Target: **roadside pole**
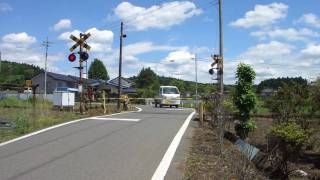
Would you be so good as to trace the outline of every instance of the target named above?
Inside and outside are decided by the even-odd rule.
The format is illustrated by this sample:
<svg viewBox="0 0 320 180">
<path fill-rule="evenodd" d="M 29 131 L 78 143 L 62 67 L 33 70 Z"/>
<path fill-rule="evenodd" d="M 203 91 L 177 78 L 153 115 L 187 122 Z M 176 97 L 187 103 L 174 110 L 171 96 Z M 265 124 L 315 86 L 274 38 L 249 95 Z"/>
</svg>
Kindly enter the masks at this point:
<svg viewBox="0 0 320 180">
<path fill-rule="evenodd" d="M 2 52 L 0 50 L 0 73 L 1 71 L 1 67 L 2 69 L 1 65 L 2 59 L 1 54 L 2 56 Z"/>
<path fill-rule="evenodd" d="M 123 22 L 121 22 L 120 36 L 120 40 L 119 57 L 119 68 L 118 85 L 118 94 L 117 109 L 120 113 L 121 109 L 121 101 L 120 97 L 121 99 L 122 87 L 122 80 L 121 82 L 122 76 L 122 50 L 123 42 L 123 38 L 127 37 L 126 36 L 123 32 Z"/>
<path fill-rule="evenodd" d="M 219 0 L 219 53 L 221 60 L 219 61 L 220 63 L 220 69 L 219 67 L 220 74 L 220 78 L 219 80 L 220 92 L 222 96 L 224 91 L 223 76 L 223 59 L 224 61 L 223 54 L 223 25 L 222 8 L 222 0 Z"/>
<path fill-rule="evenodd" d="M 51 44 L 53 43 L 48 41 L 48 37 L 47 36 L 46 41 L 44 41 L 41 45 L 45 47 L 45 75 L 44 82 L 45 80 L 44 85 L 44 96 L 46 100 L 47 94 L 47 63 L 48 53 L 48 49 L 50 45 Z"/>
<path fill-rule="evenodd" d="M 197 68 L 198 64 L 197 59 L 197 55 L 196 53 L 194 58 L 195 62 L 195 74 L 196 88 L 196 107 L 199 107 L 198 100 L 198 66 Z"/>
<path fill-rule="evenodd" d="M 218 77 L 219 83 L 219 88 L 220 92 L 218 106 L 218 112 L 217 116 L 218 122 L 218 132 L 220 147 L 220 155 L 223 155 L 223 144 L 224 132 L 224 128 L 223 101 L 224 88 L 223 79 L 223 26 L 222 7 L 222 0 L 219 0 L 219 54 L 218 73 L 219 79 Z"/>
</svg>

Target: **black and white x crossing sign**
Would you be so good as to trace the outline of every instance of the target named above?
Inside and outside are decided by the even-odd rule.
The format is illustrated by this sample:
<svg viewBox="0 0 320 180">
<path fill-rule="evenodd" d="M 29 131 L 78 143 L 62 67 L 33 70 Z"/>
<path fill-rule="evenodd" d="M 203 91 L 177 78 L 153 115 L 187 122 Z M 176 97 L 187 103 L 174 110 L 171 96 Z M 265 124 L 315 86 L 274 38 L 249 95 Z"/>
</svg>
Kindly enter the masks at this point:
<svg viewBox="0 0 320 180">
<path fill-rule="evenodd" d="M 79 39 L 73 35 L 70 35 L 70 39 L 71 39 L 76 42 L 73 46 L 69 49 L 71 52 L 75 50 L 79 45 L 87 49 L 88 50 L 92 49 L 91 48 L 85 41 L 92 35 L 89 33 L 85 34 L 81 34 L 80 39 Z"/>
</svg>

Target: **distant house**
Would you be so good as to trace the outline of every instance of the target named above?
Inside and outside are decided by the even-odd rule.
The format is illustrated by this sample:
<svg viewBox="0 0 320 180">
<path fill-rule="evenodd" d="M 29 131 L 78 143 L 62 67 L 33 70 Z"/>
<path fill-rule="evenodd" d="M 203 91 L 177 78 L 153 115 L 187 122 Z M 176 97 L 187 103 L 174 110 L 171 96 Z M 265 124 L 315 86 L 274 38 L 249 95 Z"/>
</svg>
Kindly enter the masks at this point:
<svg viewBox="0 0 320 180">
<path fill-rule="evenodd" d="M 261 96 L 264 97 L 271 97 L 276 91 L 270 88 L 265 88 L 267 89 L 263 89 L 260 93 Z"/>
<path fill-rule="evenodd" d="M 130 88 L 133 86 L 134 82 L 130 80 L 127 78 L 122 77 L 121 80 L 121 84 L 123 87 Z M 117 86 L 118 86 L 119 77 L 117 77 L 111 80 L 109 80 L 109 83 L 113 84 Z"/>
<path fill-rule="evenodd" d="M 52 94 L 57 88 L 78 88 L 78 86 L 79 78 L 74 76 L 58 74 L 57 73 L 47 72 L 47 92 L 48 94 Z M 30 80 L 32 80 L 32 84 L 34 85 L 38 84 L 39 85 L 36 91 L 36 93 L 43 94 L 45 85 L 44 84 L 45 74 L 46 73 L 42 72 L 41 73 L 35 76 Z"/>
<path fill-rule="evenodd" d="M 77 90 L 78 88 L 79 81 L 79 77 L 68 75 L 59 74 L 50 72 L 47 72 L 47 94 L 51 94 L 58 89 L 64 89 L 71 88 Z M 84 88 L 87 88 L 92 90 L 93 91 L 97 91 L 100 89 L 99 88 L 103 87 L 103 89 L 108 91 L 109 93 L 114 95 L 117 94 L 118 85 L 117 78 L 114 79 L 109 81 L 102 80 L 88 79 L 84 79 Z M 44 78 L 45 74 L 46 73 L 42 72 L 31 79 L 34 85 L 39 84 L 38 89 L 37 87 L 36 93 L 43 94 L 44 92 Z M 125 93 L 135 93 L 136 91 L 133 87 L 132 89 L 133 82 L 125 78 L 123 78 L 122 85 L 122 92 Z"/>
</svg>

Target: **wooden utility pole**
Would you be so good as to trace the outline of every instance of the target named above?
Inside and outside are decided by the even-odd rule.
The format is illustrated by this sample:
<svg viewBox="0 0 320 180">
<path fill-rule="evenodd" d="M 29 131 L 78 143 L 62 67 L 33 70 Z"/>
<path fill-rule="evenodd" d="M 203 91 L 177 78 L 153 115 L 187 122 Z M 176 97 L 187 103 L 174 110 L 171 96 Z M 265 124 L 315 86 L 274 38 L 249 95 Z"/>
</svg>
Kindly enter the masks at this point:
<svg viewBox="0 0 320 180">
<path fill-rule="evenodd" d="M 198 107 L 198 69 L 197 65 L 198 67 L 197 58 L 197 54 L 195 54 L 194 57 L 195 63 L 194 61 L 195 65 L 195 77 L 196 87 L 195 91 L 196 97 L 196 102 L 195 105 L 196 103 L 195 107 Z"/>
<path fill-rule="evenodd" d="M 118 93 L 117 110 L 120 111 L 121 111 L 121 98 L 120 100 L 121 96 L 122 84 L 121 78 L 122 80 L 122 50 L 123 42 L 123 38 L 127 37 L 126 36 L 123 32 L 123 22 L 121 22 L 120 36 L 120 40 L 119 57 L 119 68 L 118 85 Z"/>
<path fill-rule="evenodd" d="M 217 113 L 218 127 L 217 131 L 218 131 L 219 143 L 220 149 L 219 147 L 220 155 L 223 155 L 223 148 L 224 128 L 224 117 L 223 98 L 224 89 L 223 78 L 223 26 L 222 7 L 222 0 L 219 0 L 219 53 L 217 66 L 218 70 L 218 83 L 219 89 L 217 107 Z"/>
<path fill-rule="evenodd" d="M 43 46 L 45 47 L 45 75 L 44 82 L 45 80 L 44 85 L 44 96 L 46 99 L 47 95 L 47 63 L 48 53 L 48 49 L 50 45 L 51 43 L 52 45 L 52 43 L 48 41 L 48 37 L 45 39 L 47 40 L 43 42 L 42 45 Z"/>
<path fill-rule="evenodd" d="M 222 8 L 222 0 L 219 0 L 219 53 L 221 60 L 220 60 L 218 65 L 219 69 L 220 78 L 219 79 L 219 89 L 222 96 L 224 91 L 223 76 L 223 58 L 224 60 L 223 55 L 223 25 Z"/>
<path fill-rule="evenodd" d="M 2 60 L 2 55 L 1 57 L 2 54 L 0 50 L 0 73 L 2 68 L 1 66 Z"/>
</svg>

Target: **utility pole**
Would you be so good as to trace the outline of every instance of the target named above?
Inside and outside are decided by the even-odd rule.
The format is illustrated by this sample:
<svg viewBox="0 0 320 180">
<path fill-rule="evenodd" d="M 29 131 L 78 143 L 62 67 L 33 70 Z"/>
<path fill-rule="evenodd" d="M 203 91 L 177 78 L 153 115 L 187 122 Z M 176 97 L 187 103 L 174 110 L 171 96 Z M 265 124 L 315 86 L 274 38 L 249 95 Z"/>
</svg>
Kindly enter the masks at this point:
<svg viewBox="0 0 320 180">
<path fill-rule="evenodd" d="M 198 67 L 197 60 L 197 55 L 196 53 L 193 59 L 195 60 L 195 77 L 196 87 L 195 91 L 196 97 L 196 106 L 195 107 L 199 106 L 198 105 L 198 69 L 197 65 Z"/>
<path fill-rule="evenodd" d="M 219 54 L 221 59 L 220 60 L 218 65 L 219 71 L 218 73 L 220 74 L 219 82 L 220 90 L 221 95 L 223 95 L 224 90 L 223 77 L 223 25 L 222 8 L 222 0 L 219 0 Z"/>
<path fill-rule="evenodd" d="M 217 114 L 218 126 L 218 133 L 220 148 L 220 155 L 223 155 L 223 148 L 224 128 L 224 119 L 223 96 L 224 91 L 223 76 L 223 26 L 222 7 L 222 0 L 219 0 L 219 58 L 217 66 L 218 66 L 218 76 L 220 95 L 217 97 L 219 97 L 218 102 Z"/>
<path fill-rule="evenodd" d="M 123 29 L 123 22 L 121 22 L 120 36 L 120 40 L 119 57 L 119 68 L 118 85 L 118 93 L 117 110 L 120 111 L 121 111 L 121 102 L 120 102 L 122 86 L 122 80 L 121 82 L 122 76 L 122 54 L 123 38 L 127 37 L 126 36 L 126 34 L 124 34 Z"/>
<path fill-rule="evenodd" d="M 2 66 L 1 68 L 2 59 L 2 55 L 1 57 L 2 53 L 0 50 L 0 73 L 1 71 Z"/>
<path fill-rule="evenodd" d="M 52 45 L 52 43 L 48 41 L 48 37 L 47 36 L 46 41 L 43 42 L 42 45 L 43 46 L 45 47 L 45 71 L 44 86 L 44 96 L 46 99 L 47 95 L 47 61 L 48 53 L 48 49 L 50 45 L 51 43 Z"/>
</svg>

